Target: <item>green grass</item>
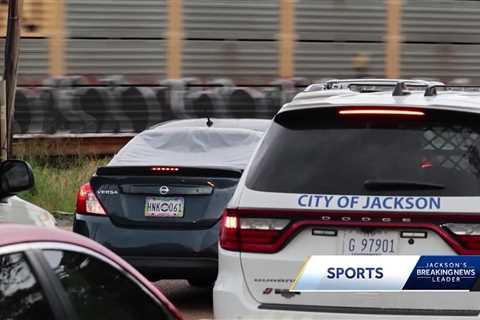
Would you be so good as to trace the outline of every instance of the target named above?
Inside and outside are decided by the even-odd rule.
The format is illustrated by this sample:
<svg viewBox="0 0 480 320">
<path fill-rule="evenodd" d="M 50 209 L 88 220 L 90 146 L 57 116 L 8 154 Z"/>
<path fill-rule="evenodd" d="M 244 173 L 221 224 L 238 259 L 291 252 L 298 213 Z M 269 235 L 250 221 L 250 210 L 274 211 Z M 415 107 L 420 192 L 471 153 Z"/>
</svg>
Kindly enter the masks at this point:
<svg viewBox="0 0 480 320">
<path fill-rule="evenodd" d="M 73 213 L 75 208 L 76 196 L 78 190 L 81 185 L 88 181 L 98 166 L 106 165 L 110 159 L 108 158 L 98 158 L 85 156 L 67 157 L 54 157 L 56 158 L 36 156 L 38 157 L 23 157 L 23 159 L 29 162 L 32 167 L 35 178 L 35 186 L 31 191 L 20 193 L 20 197 L 37 205 L 47 210 L 53 214 L 64 213 Z"/>
</svg>

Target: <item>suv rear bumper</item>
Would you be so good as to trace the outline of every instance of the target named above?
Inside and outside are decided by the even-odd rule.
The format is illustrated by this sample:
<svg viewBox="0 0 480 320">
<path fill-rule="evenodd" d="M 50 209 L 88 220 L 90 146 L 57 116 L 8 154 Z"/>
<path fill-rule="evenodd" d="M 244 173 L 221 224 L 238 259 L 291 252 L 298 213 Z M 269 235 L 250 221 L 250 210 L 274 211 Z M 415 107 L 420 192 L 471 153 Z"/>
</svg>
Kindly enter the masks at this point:
<svg viewBox="0 0 480 320">
<path fill-rule="evenodd" d="M 453 316 L 454 310 L 448 310 L 450 317 L 438 310 L 397 309 L 399 310 L 375 308 L 343 308 L 308 306 L 289 304 L 262 304 L 253 298 L 246 286 L 240 259 L 240 253 L 219 249 L 219 273 L 214 287 L 213 296 L 214 319 L 301 319 L 366 320 L 370 319 L 377 320 L 413 320 L 446 318 L 450 319 L 467 320 L 480 319 L 476 311 L 458 310 L 457 314 Z M 470 317 L 464 314 L 471 314 Z"/>
<path fill-rule="evenodd" d="M 168 279 L 191 279 L 206 278 L 214 280 L 217 274 L 218 264 L 217 242 L 218 238 L 218 223 L 209 229 L 158 229 L 126 228 L 114 225 L 108 217 L 83 215 L 76 214 L 73 227 L 73 231 L 96 241 L 108 248 L 120 256 L 141 272 L 145 276 L 151 280 Z"/>
</svg>

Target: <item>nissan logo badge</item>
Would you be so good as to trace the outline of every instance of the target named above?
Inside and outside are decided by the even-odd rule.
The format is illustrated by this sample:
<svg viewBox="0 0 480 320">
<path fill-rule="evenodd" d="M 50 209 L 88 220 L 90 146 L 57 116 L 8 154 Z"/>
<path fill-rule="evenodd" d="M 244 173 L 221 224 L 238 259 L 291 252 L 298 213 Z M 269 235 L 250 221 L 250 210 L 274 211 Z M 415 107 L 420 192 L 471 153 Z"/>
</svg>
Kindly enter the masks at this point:
<svg viewBox="0 0 480 320">
<path fill-rule="evenodd" d="M 166 186 L 161 186 L 159 190 L 161 195 L 165 195 L 169 193 L 170 189 Z"/>
</svg>

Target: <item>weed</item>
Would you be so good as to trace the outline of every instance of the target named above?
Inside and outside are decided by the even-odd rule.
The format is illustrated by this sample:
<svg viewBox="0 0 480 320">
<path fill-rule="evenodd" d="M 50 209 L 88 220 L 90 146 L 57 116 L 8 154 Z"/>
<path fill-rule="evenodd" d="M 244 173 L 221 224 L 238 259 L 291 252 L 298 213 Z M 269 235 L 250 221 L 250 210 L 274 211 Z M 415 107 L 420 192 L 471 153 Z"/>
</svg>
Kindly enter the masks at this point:
<svg viewBox="0 0 480 320">
<path fill-rule="evenodd" d="M 29 162 L 32 167 L 35 178 L 35 187 L 30 191 L 21 193 L 19 196 L 47 210 L 53 214 L 61 212 L 73 213 L 75 209 L 76 194 L 79 188 L 83 183 L 88 182 L 91 176 L 95 171 L 98 166 L 106 165 L 110 159 L 108 158 L 100 158 L 89 156 L 54 157 L 38 156 L 30 157 L 24 155 L 23 159 Z"/>
</svg>

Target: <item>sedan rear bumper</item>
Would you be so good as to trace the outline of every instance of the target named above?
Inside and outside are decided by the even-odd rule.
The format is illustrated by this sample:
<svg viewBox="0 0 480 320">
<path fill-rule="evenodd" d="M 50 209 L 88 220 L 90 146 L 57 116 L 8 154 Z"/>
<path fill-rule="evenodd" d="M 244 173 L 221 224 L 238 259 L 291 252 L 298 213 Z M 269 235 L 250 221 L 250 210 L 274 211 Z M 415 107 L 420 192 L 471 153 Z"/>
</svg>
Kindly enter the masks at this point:
<svg viewBox="0 0 480 320">
<path fill-rule="evenodd" d="M 124 259 L 138 270 L 145 276 L 151 280 L 165 279 L 186 278 L 215 279 L 217 275 L 218 267 L 218 260 L 213 258 L 201 258 L 195 257 L 191 258 L 183 257 L 150 257 L 128 256 L 121 257 Z"/>
<path fill-rule="evenodd" d="M 96 241 L 108 248 L 126 260 L 150 280 L 169 279 L 194 279 L 203 278 L 216 279 L 218 267 L 218 223 L 210 228 L 206 229 L 193 229 L 127 228 L 115 225 L 107 216 L 93 216 L 76 214 L 74 222 L 73 231 Z"/>
</svg>

